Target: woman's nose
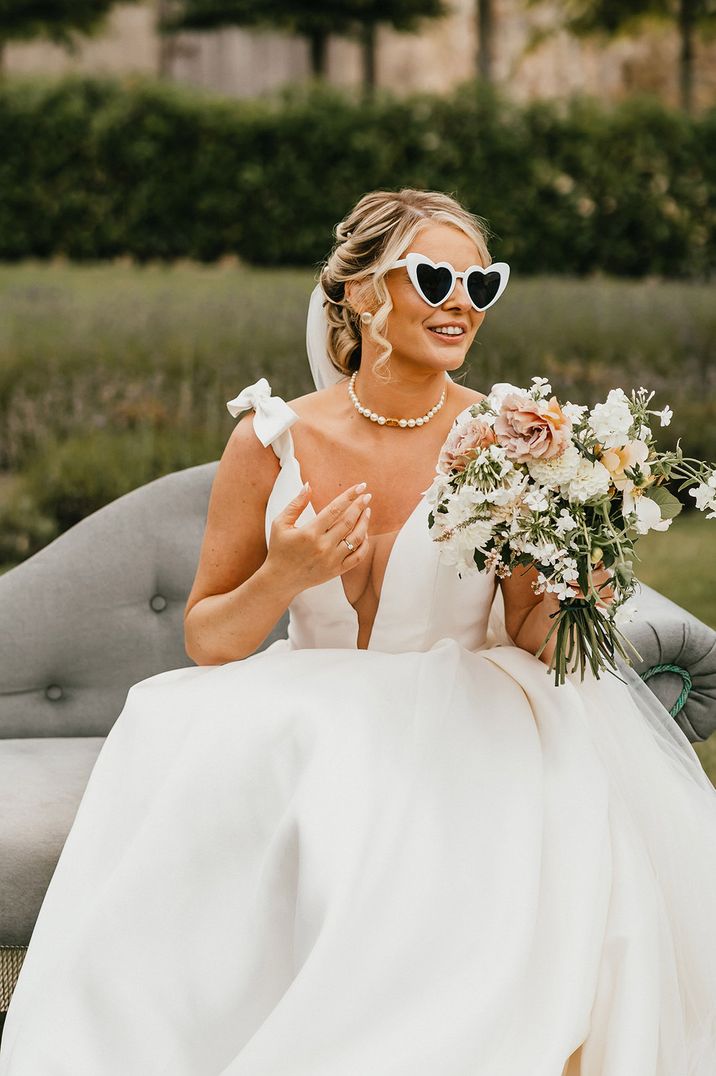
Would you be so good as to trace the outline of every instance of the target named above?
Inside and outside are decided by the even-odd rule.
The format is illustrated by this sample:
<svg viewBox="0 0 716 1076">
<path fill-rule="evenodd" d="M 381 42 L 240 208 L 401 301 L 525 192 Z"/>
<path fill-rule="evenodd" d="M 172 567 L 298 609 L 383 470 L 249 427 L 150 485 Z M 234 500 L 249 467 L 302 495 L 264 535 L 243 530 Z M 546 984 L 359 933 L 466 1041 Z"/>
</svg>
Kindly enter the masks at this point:
<svg viewBox="0 0 716 1076">
<path fill-rule="evenodd" d="M 464 308 L 471 306 L 470 298 L 466 290 L 462 279 L 458 279 L 452 292 L 443 305 L 459 305 Z"/>
</svg>

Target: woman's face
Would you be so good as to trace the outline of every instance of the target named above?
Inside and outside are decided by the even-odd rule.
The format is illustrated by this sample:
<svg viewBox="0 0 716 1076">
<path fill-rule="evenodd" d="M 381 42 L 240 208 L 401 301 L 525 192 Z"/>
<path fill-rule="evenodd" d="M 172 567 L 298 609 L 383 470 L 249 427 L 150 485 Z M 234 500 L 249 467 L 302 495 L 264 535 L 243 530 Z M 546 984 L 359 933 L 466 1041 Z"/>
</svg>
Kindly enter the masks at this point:
<svg viewBox="0 0 716 1076">
<path fill-rule="evenodd" d="M 426 367 L 435 370 L 454 370 L 461 366 L 485 316 L 473 307 L 465 291 L 462 279 L 457 280 L 453 292 L 440 306 L 432 307 L 420 297 L 409 277 L 406 266 L 389 271 L 384 278 L 393 303 L 384 334 L 392 345 L 391 364 Z M 425 226 L 400 255 L 401 259 L 410 251 L 422 253 L 436 263 L 447 260 L 459 273 L 474 264 L 483 264 L 476 245 L 464 232 L 448 224 L 432 223 Z M 463 330 L 462 335 L 440 335 L 434 331 L 436 326 L 459 325 Z"/>
</svg>

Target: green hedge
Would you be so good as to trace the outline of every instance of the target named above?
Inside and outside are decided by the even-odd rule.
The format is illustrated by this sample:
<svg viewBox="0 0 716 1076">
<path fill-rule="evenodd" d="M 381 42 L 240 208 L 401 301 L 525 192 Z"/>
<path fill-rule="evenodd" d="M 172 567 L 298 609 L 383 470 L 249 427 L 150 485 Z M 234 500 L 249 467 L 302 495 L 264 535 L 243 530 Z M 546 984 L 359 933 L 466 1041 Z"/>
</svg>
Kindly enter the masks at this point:
<svg viewBox="0 0 716 1076">
<path fill-rule="evenodd" d="M 0 90 L 0 258 L 8 260 L 58 255 L 85 260 L 128 254 L 141 261 L 185 257 L 208 261 L 230 252 L 255 265 L 313 265 L 325 256 L 333 226 L 362 194 L 371 189 L 410 186 L 447 190 L 490 222 L 493 257 L 507 259 L 519 273 L 584 274 L 598 269 L 610 275 L 707 276 L 716 261 L 716 109 L 691 119 L 644 96 L 611 108 L 587 97 L 517 106 L 481 83 L 465 83 L 447 97 L 420 94 L 401 100 L 382 92 L 372 104 L 357 103 L 336 89 L 312 89 L 249 101 L 226 100 L 200 91 L 134 78 L 121 81 L 72 77 L 56 81 L 9 79 Z"/>
</svg>

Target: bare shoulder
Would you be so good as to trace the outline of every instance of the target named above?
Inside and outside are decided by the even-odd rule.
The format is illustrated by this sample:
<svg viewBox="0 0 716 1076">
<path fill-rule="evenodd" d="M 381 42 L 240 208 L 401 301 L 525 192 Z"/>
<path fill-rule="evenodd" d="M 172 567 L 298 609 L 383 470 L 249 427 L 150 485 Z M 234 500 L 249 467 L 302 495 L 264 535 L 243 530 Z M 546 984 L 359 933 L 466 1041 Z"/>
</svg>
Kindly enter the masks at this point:
<svg viewBox="0 0 716 1076">
<path fill-rule="evenodd" d="M 263 446 L 254 429 L 254 413 L 252 409 L 243 414 L 239 419 L 229 437 L 220 460 L 217 474 L 218 484 L 222 485 L 222 478 L 231 481 L 238 477 L 259 493 L 262 487 L 267 487 L 266 494 L 276 477 L 280 465 L 277 457 L 271 446 Z"/>
<path fill-rule="evenodd" d="M 486 398 L 487 394 L 459 385 L 455 385 L 456 390 L 458 390 L 464 402 L 464 406 L 467 407 Z M 455 397 L 459 399 L 461 397 Z"/>
<path fill-rule="evenodd" d="M 325 388 L 313 391 L 287 401 L 288 405 L 298 414 L 299 418 L 309 423 L 318 419 L 323 419 L 334 412 L 339 405 L 345 403 L 346 395 L 345 382 L 340 382 Z"/>
</svg>

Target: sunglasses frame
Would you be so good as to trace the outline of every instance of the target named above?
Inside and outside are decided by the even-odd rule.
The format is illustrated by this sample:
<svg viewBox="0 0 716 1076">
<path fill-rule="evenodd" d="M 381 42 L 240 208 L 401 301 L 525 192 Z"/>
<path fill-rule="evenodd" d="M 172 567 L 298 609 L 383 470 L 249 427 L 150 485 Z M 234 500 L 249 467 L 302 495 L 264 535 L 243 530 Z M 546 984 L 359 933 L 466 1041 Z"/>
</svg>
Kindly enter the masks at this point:
<svg viewBox="0 0 716 1076">
<path fill-rule="evenodd" d="M 452 294 L 455 288 L 457 280 L 461 279 L 469 300 L 474 309 L 483 312 L 490 308 L 503 293 L 508 282 L 510 273 L 510 268 L 507 262 L 494 262 L 485 268 L 479 265 L 472 265 L 462 272 L 457 272 L 451 263 L 444 261 L 436 263 L 426 256 L 417 252 L 409 252 L 404 259 L 394 262 L 390 269 L 406 266 L 412 284 L 422 299 L 433 308 L 443 305 Z M 437 302 L 431 302 L 423 292 L 419 285 L 417 271 L 420 264 L 426 264 L 435 269 L 445 268 L 450 271 L 452 279 L 449 289 L 444 297 Z M 494 297 L 484 306 L 480 307 L 473 301 L 466 282 L 468 277 L 478 271 L 483 277 L 489 273 L 498 273 L 500 277 L 500 283 Z"/>
</svg>

